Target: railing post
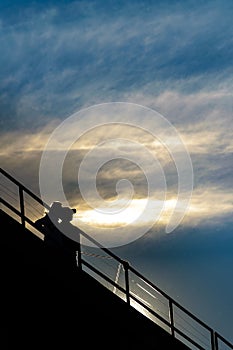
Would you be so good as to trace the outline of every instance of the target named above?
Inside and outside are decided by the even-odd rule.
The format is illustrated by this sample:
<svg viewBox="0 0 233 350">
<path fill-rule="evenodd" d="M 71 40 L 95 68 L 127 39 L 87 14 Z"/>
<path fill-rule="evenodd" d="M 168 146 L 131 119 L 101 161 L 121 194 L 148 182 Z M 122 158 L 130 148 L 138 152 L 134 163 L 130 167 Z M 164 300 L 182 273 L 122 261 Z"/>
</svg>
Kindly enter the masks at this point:
<svg viewBox="0 0 233 350">
<path fill-rule="evenodd" d="M 215 350 L 219 350 L 218 341 L 218 337 L 217 332 L 214 332 L 214 336 Z"/>
<path fill-rule="evenodd" d="M 169 299 L 169 310 L 170 320 L 171 334 L 174 338 L 175 337 L 174 322 L 174 315 L 173 308 L 173 304 L 171 299 Z"/>
<path fill-rule="evenodd" d="M 130 301 L 129 288 L 129 263 L 126 261 L 124 261 L 123 264 L 125 272 L 125 281 L 126 297 L 126 301 L 128 305 L 130 305 Z"/>
<path fill-rule="evenodd" d="M 23 190 L 20 186 L 19 188 L 19 192 L 20 208 L 21 218 L 21 222 L 24 228 L 25 228 L 25 214 L 24 199 Z"/>
<path fill-rule="evenodd" d="M 213 350 L 217 350 L 216 346 L 215 337 L 215 333 L 213 329 L 211 331 L 211 349 Z"/>
</svg>

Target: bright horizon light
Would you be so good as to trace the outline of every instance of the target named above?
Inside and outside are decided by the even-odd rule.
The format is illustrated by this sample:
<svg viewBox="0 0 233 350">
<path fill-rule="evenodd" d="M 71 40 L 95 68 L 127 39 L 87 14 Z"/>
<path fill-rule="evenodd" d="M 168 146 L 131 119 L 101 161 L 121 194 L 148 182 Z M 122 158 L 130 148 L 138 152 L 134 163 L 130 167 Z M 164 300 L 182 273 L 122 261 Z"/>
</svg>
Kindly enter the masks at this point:
<svg viewBox="0 0 233 350">
<path fill-rule="evenodd" d="M 115 213 L 108 213 L 100 208 L 97 212 L 97 209 L 81 210 L 74 216 L 73 224 L 77 221 L 81 221 L 85 224 L 92 225 L 98 227 L 111 227 L 122 226 L 132 224 L 137 220 L 145 208 L 148 200 L 147 198 L 143 198 L 139 199 L 132 199 L 128 207 L 125 199 L 125 207 L 122 200 L 120 201 L 121 207 L 115 207 Z M 188 225 L 199 222 L 203 220 L 232 212 L 233 208 L 232 201 L 232 195 L 230 194 L 226 195 L 226 201 L 219 205 L 221 198 L 219 198 L 219 193 L 213 193 L 210 190 L 210 193 L 194 193 L 182 222 Z M 150 223 L 157 214 L 157 219 L 156 224 L 161 225 L 167 225 L 174 211 L 182 210 L 182 203 L 177 203 L 177 198 L 171 198 L 164 201 L 162 212 L 158 216 L 158 209 L 161 204 L 162 203 L 155 199 L 148 199 L 154 202 L 152 206 L 155 214 L 151 213 L 151 209 L 143 213 L 143 217 L 136 224 L 142 224 Z"/>
<path fill-rule="evenodd" d="M 144 199 L 133 199 L 130 204 L 123 209 L 116 207 L 116 211 L 113 213 L 109 213 L 103 210 L 101 213 L 101 207 L 98 211 L 95 209 L 87 210 L 82 212 L 81 217 L 81 221 L 87 224 L 92 224 L 96 226 L 104 226 L 108 225 L 112 226 L 116 226 L 132 224 L 137 220 L 142 212 L 143 216 L 140 220 L 141 224 L 146 223 L 153 221 L 154 216 L 158 216 L 157 222 L 166 224 L 169 220 L 173 211 L 177 204 L 177 200 L 173 198 L 165 201 L 164 202 L 162 213 L 159 215 L 158 211 L 160 206 L 161 206 L 161 202 L 157 200 L 153 200 L 154 215 L 151 214 L 151 209 L 148 213 L 144 213 L 143 212 L 149 199 L 142 198 Z M 74 223 L 77 218 L 74 217 Z"/>
</svg>

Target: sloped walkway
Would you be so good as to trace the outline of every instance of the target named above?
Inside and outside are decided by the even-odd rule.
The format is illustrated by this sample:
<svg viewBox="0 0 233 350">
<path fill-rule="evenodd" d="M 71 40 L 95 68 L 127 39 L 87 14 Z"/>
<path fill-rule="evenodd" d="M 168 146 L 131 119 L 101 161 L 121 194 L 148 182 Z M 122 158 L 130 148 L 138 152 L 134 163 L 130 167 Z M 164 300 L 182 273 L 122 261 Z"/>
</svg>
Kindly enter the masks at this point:
<svg viewBox="0 0 233 350">
<path fill-rule="evenodd" d="M 5 339 L 9 345 L 3 349 L 82 349 L 143 349 L 188 350 L 186 346 L 126 303 L 86 273 L 77 268 L 72 271 L 64 269 L 60 270 L 49 269 L 49 262 L 44 254 L 43 241 L 31 233 L 10 217 L 0 210 L 1 233 L 4 269 L 2 279 L 3 290 L 1 319 L 5 333 Z"/>
</svg>

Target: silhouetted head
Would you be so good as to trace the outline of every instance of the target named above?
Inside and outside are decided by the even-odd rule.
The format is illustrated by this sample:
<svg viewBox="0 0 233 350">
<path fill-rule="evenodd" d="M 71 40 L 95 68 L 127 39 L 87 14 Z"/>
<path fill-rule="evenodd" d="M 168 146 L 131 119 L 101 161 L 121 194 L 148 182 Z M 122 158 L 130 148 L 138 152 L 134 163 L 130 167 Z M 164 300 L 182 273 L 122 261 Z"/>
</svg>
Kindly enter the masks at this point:
<svg viewBox="0 0 233 350">
<path fill-rule="evenodd" d="M 61 208 L 62 207 L 62 203 L 58 201 L 54 201 L 51 205 L 50 208 L 50 212 L 52 210 L 56 210 Z"/>
<path fill-rule="evenodd" d="M 68 222 L 72 221 L 74 212 L 74 210 L 68 207 L 63 207 L 62 210 L 61 219 L 63 223 L 66 222 Z"/>
</svg>

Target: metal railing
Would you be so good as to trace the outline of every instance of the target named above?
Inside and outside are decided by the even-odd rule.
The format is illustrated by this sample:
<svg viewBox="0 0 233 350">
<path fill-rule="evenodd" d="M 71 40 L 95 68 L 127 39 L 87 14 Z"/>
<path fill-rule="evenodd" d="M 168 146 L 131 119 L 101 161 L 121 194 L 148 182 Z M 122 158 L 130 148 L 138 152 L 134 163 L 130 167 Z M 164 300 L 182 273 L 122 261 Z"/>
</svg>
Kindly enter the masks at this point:
<svg viewBox="0 0 233 350">
<path fill-rule="evenodd" d="M 94 239 L 83 232 L 82 234 L 84 239 L 90 241 L 89 245 L 81 243 L 81 248 L 78 252 L 77 260 L 77 264 L 79 268 L 84 270 L 122 299 L 129 305 L 133 307 L 171 334 L 171 336 L 180 340 L 191 349 L 209 350 L 222 350 L 233 349 L 233 345 L 217 332 L 207 325 L 177 302 L 135 269 L 126 261 L 114 254 L 111 250 L 104 247 Z M 1 178 L 0 185 L 0 201 L 2 209 L 8 214 L 17 220 L 26 228 L 43 239 L 43 235 L 37 230 L 34 223 L 37 218 L 42 216 L 45 209 L 49 209 L 49 205 L 43 202 L 42 200 L 4 170 L 0 168 L 0 174 Z"/>
</svg>

